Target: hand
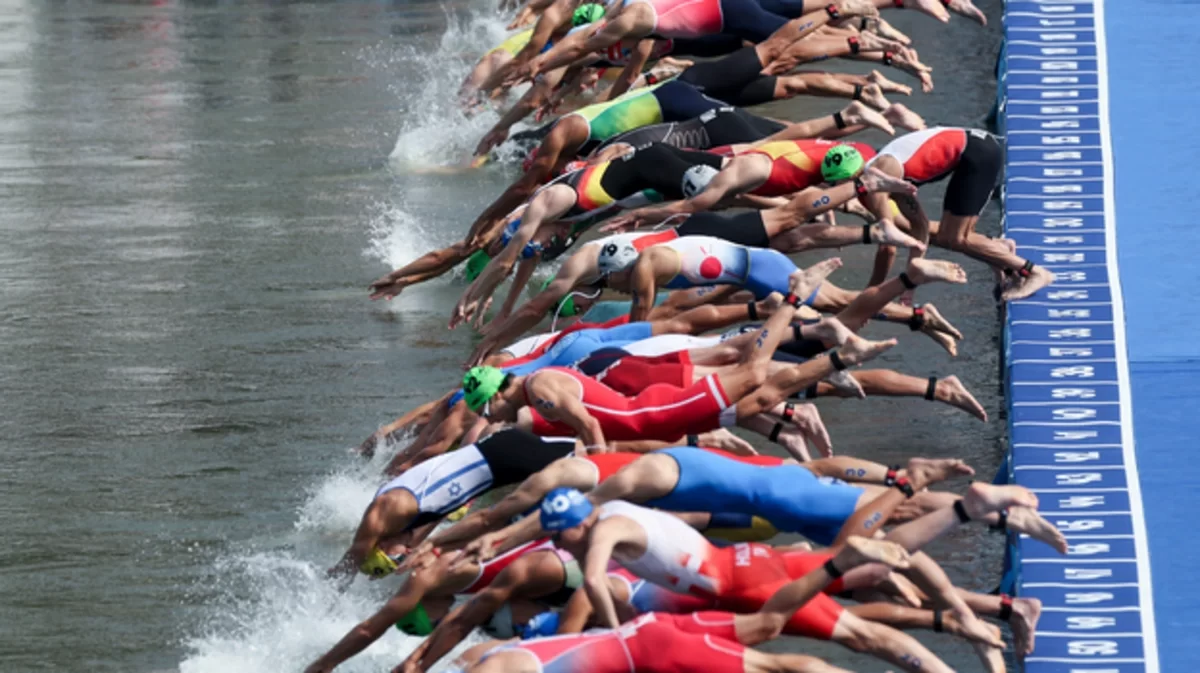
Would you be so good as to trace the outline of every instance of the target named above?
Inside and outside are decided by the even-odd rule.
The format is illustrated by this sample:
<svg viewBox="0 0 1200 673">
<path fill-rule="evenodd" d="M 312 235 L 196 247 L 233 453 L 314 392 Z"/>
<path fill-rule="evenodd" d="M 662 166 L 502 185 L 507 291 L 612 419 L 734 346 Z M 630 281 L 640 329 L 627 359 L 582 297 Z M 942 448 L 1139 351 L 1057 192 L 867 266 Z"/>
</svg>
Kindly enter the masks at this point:
<svg viewBox="0 0 1200 673">
<path fill-rule="evenodd" d="M 447 327 L 452 330 L 475 314 L 479 304 L 479 300 L 473 300 L 465 297 L 456 304 L 450 320 Z"/>
<path fill-rule="evenodd" d="M 356 448 L 352 451 L 368 459 L 373 457 L 381 439 L 380 434 L 377 432 L 372 434 L 367 438 Z"/>
<path fill-rule="evenodd" d="M 390 299 L 400 294 L 402 290 L 406 287 L 407 283 L 398 279 L 394 279 L 390 273 L 374 281 L 369 285 L 370 297 L 371 300 L 385 299 Z"/>
<path fill-rule="evenodd" d="M 603 233 L 622 233 L 640 227 L 640 217 L 637 210 L 612 217 L 600 227 L 599 231 Z"/>
<path fill-rule="evenodd" d="M 481 140 L 476 147 L 474 153 L 475 156 L 486 155 L 493 148 L 506 140 L 508 136 L 508 128 L 492 128 Z"/>
<path fill-rule="evenodd" d="M 335 667 L 331 666 L 325 665 L 319 661 L 313 663 L 305 669 L 304 673 L 329 673 L 333 671 Z"/>
<path fill-rule="evenodd" d="M 478 331 L 482 331 L 484 326 L 487 314 L 491 307 L 493 300 L 491 296 L 484 301 L 482 308 L 477 311 L 473 323 L 473 327 Z"/>
<path fill-rule="evenodd" d="M 489 356 L 494 347 L 490 339 L 485 338 L 476 348 L 464 365 L 464 371 L 475 366 L 481 365 L 485 359 Z"/>
<path fill-rule="evenodd" d="M 483 534 L 464 548 L 460 556 L 455 562 L 455 566 L 473 562 L 482 562 L 492 559 L 496 554 L 496 550 L 505 540 L 495 532 Z"/>
</svg>

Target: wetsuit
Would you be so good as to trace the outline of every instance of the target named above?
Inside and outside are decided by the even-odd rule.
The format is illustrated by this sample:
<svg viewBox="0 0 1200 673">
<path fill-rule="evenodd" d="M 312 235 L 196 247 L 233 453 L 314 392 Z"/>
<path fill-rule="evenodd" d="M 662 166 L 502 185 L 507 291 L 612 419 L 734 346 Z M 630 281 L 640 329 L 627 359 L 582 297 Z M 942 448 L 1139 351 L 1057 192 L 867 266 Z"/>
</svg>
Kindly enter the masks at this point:
<svg viewBox="0 0 1200 673">
<path fill-rule="evenodd" d="M 723 548 L 715 547 L 681 520 L 667 513 L 621 501 L 612 501 L 599 507 L 601 519 L 620 516 L 642 526 L 647 542 L 645 553 L 634 559 L 614 550 L 613 559 L 636 576 L 673 591 L 709 599 L 722 608 L 742 612 L 758 611 L 778 589 L 826 560 L 809 557 L 789 562 L 783 553 L 767 545 L 743 543 Z M 824 594 L 818 594 L 790 619 L 785 630 L 789 633 L 827 639 L 831 637 L 842 607 Z"/>
<path fill-rule="evenodd" d="M 755 0 L 625 0 L 626 5 L 640 2 L 649 5 L 654 11 L 656 20 L 652 35 L 667 38 L 695 38 L 718 34 L 731 35 L 755 43 L 761 42 L 787 23 L 788 18 L 767 11 Z"/>
<path fill-rule="evenodd" d="M 754 115 L 740 108 L 722 107 L 704 113 L 698 117 L 684 121 L 650 125 L 615 136 L 598 147 L 596 153 L 613 144 L 626 144 L 637 147 L 654 142 L 662 143 L 681 148 L 704 150 L 722 146 L 757 142 L 785 128 L 784 124 Z"/>
<path fill-rule="evenodd" d="M 775 292 L 787 295 L 789 284 L 789 276 L 799 270 L 788 257 L 775 250 L 741 246 L 722 239 L 704 236 L 678 236 L 673 239 L 660 242 L 655 245 L 675 250 L 679 257 L 679 271 L 671 278 L 661 284 L 663 288 L 678 289 L 712 285 L 737 285 L 751 292 L 760 300 Z M 812 295 L 805 301 L 811 303 Z"/>
<path fill-rule="evenodd" d="M 744 673 L 744 646 L 738 643 L 730 614 L 714 612 L 695 616 L 650 613 L 622 625 L 618 629 L 544 637 L 501 646 L 491 650 L 481 658 L 481 662 L 501 652 L 520 653 L 531 658 L 540 673 L 679 673 L 685 671 L 704 671 L 708 673 Z"/>
<path fill-rule="evenodd" d="M 776 467 L 746 466 L 710 453 L 683 447 L 663 450 L 678 463 L 680 475 L 678 482 L 669 495 L 646 502 L 647 506 L 676 511 L 736 512 L 762 516 L 782 531 L 798 533 L 820 544 L 828 545 L 834 541 L 844 523 L 854 512 L 864 489 L 835 480 L 823 480 L 803 466 L 787 464 Z"/>
<path fill-rule="evenodd" d="M 666 122 L 682 121 L 698 117 L 706 111 L 726 106 L 723 102 L 705 95 L 687 83 L 675 79 L 630 91 L 614 100 L 591 105 L 565 115 L 562 120 L 576 115 L 586 121 L 589 129 L 588 137 L 579 150 L 579 154 L 587 154 L 602 143 L 617 135 L 644 126 Z"/>
<path fill-rule="evenodd" d="M 600 423 L 606 439 L 629 441 L 647 439 L 674 441 L 685 435 L 705 432 L 735 422 L 734 411 L 717 375 L 707 377 L 686 388 L 658 385 L 647 387 L 634 397 L 626 397 L 601 383 L 574 370 L 555 367 L 534 374 L 525 380 L 525 402 L 530 405 L 533 417 L 533 432 L 546 436 L 574 436 L 575 430 L 568 425 L 545 418 L 533 407 L 527 384 L 536 377 L 550 371 L 576 380 L 580 398 L 590 415 Z"/>
<path fill-rule="evenodd" d="M 408 525 L 408 529 L 437 521 L 487 490 L 518 483 L 557 460 L 574 452 L 576 442 L 540 437 L 523 430 L 512 428 L 497 432 L 478 442 L 423 462 L 384 484 L 375 494 L 375 498 L 397 489 L 407 490 L 417 501 L 419 514 Z"/>
<path fill-rule="evenodd" d="M 875 156 L 874 149 L 865 144 L 849 141 L 831 141 L 815 139 L 776 141 L 734 152 L 733 156 L 766 155 L 772 162 L 771 172 L 764 183 L 752 190 L 753 194 L 765 196 L 784 196 L 822 183 L 821 163 L 828 150 L 838 144 L 849 144 L 859 151 L 863 158 L 869 160 Z M 732 148 L 717 148 L 714 152 L 729 153 Z"/>
<path fill-rule="evenodd" d="M 935 127 L 908 134 L 894 140 L 880 150 L 879 156 L 892 156 L 903 165 L 905 179 L 917 185 L 939 181 L 950 175 L 944 199 L 944 210 L 953 215 L 965 217 L 979 216 L 987 204 L 1003 167 L 1003 151 L 998 138 L 982 130 L 944 127 Z"/>
</svg>

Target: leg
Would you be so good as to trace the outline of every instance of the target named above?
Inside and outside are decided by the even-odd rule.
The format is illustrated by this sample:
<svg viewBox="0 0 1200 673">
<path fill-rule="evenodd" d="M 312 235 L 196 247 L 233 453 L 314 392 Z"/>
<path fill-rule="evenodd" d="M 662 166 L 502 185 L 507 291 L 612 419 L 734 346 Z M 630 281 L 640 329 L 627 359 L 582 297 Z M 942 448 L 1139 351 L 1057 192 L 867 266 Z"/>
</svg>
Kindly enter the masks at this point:
<svg viewBox="0 0 1200 673">
<path fill-rule="evenodd" d="M 803 95 L 844 98 L 862 101 L 875 110 L 884 110 L 890 105 L 877 85 L 858 86 L 821 73 L 798 73 L 798 74 L 778 76 L 776 80 L 776 101 Z"/>
<path fill-rule="evenodd" d="M 834 629 L 833 640 L 852 650 L 870 654 L 913 673 L 952 673 L 952 669 L 943 662 L 934 654 L 908 635 L 881 624 L 865 621 L 848 612 L 843 612 Z"/>
<path fill-rule="evenodd" d="M 519 651 L 503 651 L 493 654 L 470 668 L 468 673 L 541 673 L 542 667 L 537 659 L 525 653 Z"/>
<path fill-rule="evenodd" d="M 850 375 L 856 380 L 867 395 L 907 397 L 920 397 L 932 401 L 938 401 L 960 409 L 984 421 L 988 420 L 986 412 L 956 376 L 951 376 L 940 379 L 915 377 L 890 370 L 857 370 Z M 830 384 L 822 382 L 817 385 L 816 395 L 845 397 L 849 396 Z M 929 394 L 931 383 L 933 387 L 932 400 Z"/>
<path fill-rule="evenodd" d="M 892 603 L 875 602 L 846 607 L 848 611 L 862 619 L 883 624 L 901 630 L 920 629 L 947 633 L 964 638 L 971 639 L 973 634 L 964 631 L 959 623 L 950 615 L 943 614 L 941 610 L 929 610 L 898 605 Z M 989 646 L 1001 638 L 1000 629 L 988 625 L 989 638 L 980 642 Z"/>
<path fill-rule="evenodd" d="M 747 649 L 744 655 L 744 673 L 850 673 L 850 672 L 829 664 L 819 658 L 797 654 L 770 654 Z"/>
<path fill-rule="evenodd" d="M 651 453 L 643 456 L 622 468 L 594 489 L 589 495 L 590 499 L 597 504 L 619 499 L 634 502 L 643 502 L 669 494 L 679 482 L 680 476 L 679 464 L 671 456 Z"/>
</svg>

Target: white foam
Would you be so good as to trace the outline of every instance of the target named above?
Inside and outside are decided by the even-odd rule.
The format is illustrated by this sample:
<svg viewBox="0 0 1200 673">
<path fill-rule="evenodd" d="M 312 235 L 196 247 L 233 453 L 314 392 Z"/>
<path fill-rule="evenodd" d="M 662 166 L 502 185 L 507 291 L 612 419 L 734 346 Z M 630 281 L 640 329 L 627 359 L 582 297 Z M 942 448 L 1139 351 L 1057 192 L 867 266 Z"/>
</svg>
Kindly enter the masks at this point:
<svg viewBox="0 0 1200 673">
<path fill-rule="evenodd" d="M 357 462 L 317 482 L 299 509 L 295 532 L 286 549 L 258 550 L 246 549 L 216 560 L 213 572 L 219 597 L 208 606 L 202 631 L 182 642 L 188 653 L 179 665 L 179 673 L 256 673 L 286 670 L 301 671 L 361 621 L 375 612 L 400 585 L 403 578 L 395 577 L 373 583 L 359 577 L 344 594 L 325 578 L 325 569 L 339 559 L 375 489 L 384 481 L 381 471 L 395 451 L 382 449 L 371 461 Z M 337 669 L 348 673 L 387 670 L 400 663 L 422 640 L 392 630 L 363 652 Z M 482 640 L 472 637 L 458 651 Z M 452 658 L 448 656 L 437 670 L 445 667 Z M 408 443 L 404 440 L 392 449 Z"/>
<path fill-rule="evenodd" d="M 470 155 L 478 141 L 500 118 L 493 107 L 486 108 L 471 116 L 465 115 L 457 101 L 458 88 L 481 56 L 508 36 L 504 21 L 490 13 L 479 13 L 465 21 L 450 19 L 448 29 L 433 52 L 405 45 L 397 49 L 395 58 L 410 73 L 420 73 L 419 80 L 406 82 L 404 86 L 396 89 L 400 104 L 408 111 L 390 156 L 393 162 L 402 165 L 449 165 L 460 163 Z"/>
</svg>

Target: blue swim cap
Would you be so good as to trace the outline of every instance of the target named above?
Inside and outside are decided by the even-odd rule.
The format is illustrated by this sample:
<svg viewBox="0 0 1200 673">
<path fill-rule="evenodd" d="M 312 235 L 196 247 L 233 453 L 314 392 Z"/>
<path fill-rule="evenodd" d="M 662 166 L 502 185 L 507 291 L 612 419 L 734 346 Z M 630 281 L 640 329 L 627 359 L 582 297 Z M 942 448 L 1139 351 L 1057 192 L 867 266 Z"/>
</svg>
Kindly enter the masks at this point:
<svg viewBox="0 0 1200 673">
<path fill-rule="evenodd" d="M 552 489 L 544 498 L 540 508 L 542 529 L 549 531 L 560 531 L 580 525 L 592 512 L 594 508 L 591 502 L 578 489 L 563 487 Z"/>
</svg>

